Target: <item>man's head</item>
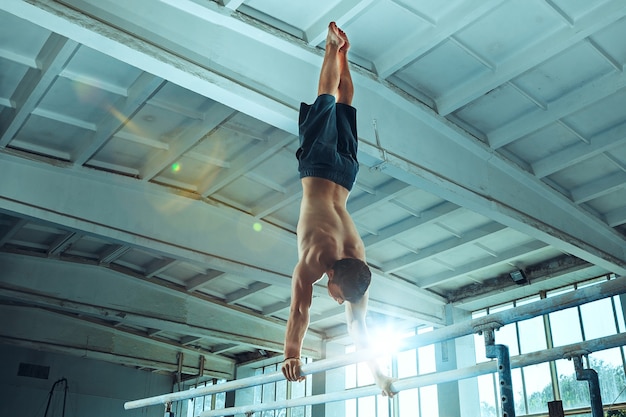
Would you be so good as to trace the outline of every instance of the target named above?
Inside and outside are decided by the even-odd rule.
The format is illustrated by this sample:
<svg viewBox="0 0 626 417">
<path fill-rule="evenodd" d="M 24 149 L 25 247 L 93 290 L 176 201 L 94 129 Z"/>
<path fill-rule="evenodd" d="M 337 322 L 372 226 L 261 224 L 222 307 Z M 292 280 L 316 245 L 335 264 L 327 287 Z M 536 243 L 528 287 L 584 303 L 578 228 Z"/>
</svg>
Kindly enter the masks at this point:
<svg viewBox="0 0 626 417">
<path fill-rule="evenodd" d="M 357 302 L 361 299 L 370 285 L 371 277 L 371 272 L 366 263 L 361 260 L 353 258 L 346 258 L 335 262 L 328 274 L 329 278 L 329 292 L 332 297 L 337 300 L 340 304 L 344 301 Z M 340 294 L 333 294 L 333 288 L 331 284 L 336 285 L 340 290 Z"/>
</svg>

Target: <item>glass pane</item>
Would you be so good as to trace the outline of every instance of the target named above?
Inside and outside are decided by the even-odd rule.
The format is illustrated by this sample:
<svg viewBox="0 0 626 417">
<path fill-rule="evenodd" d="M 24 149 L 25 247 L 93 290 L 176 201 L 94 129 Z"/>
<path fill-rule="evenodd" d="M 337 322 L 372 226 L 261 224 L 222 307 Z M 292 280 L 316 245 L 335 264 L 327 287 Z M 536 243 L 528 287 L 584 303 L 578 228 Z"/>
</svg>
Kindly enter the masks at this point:
<svg viewBox="0 0 626 417">
<path fill-rule="evenodd" d="M 418 359 L 419 373 L 422 374 L 431 373 L 436 371 L 435 348 L 434 344 L 418 348 Z"/>
<path fill-rule="evenodd" d="M 263 385 L 263 398 L 262 402 L 267 403 L 275 401 L 275 383 L 270 383 L 272 384 L 267 384 Z M 261 413 L 261 417 L 275 417 L 274 410 L 266 410 Z"/>
<path fill-rule="evenodd" d="M 273 383 L 269 383 L 271 384 L 267 384 L 263 385 L 263 397 L 262 402 L 271 402 L 275 400 L 275 384 Z"/>
<path fill-rule="evenodd" d="M 356 388 L 356 364 L 352 364 L 345 367 L 345 385 L 346 389 Z"/>
<path fill-rule="evenodd" d="M 398 393 L 399 411 L 399 417 L 415 417 L 417 413 L 415 411 L 419 409 L 418 390 L 416 389 L 410 389 Z"/>
<path fill-rule="evenodd" d="M 474 340 L 476 360 L 477 365 L 479 363 L 490 361 L 492 359 L 487 358 L 485 349 L 484 336 L 482 335 L 474 334 Z"/>
<path fill-rule="evenodd" d="M 604 404 L 612 404 L 626 401 L 626 393 L 624 389 L 626 386 L 626 379 L 624 373 L 624 367 L 622 361 L 622 357 L 620 347 L 596 352 L 589 355 L 590 367 L 595 370 L 598 374 L 601 390 L 601 395 Z"/>
<path fill-rule="evenodd" d="M 407 351 L 401 352 L 397 355 L 398 371 L 398 378 L 404 378 L 418 375 L 417 374 L 417 363 L 416 350 L 412 349 Z"/>
<path fill-rule="evenodd" d="M 194 415 L 194 402 L 193 400 L 189 400 L 187 404 L 187 417 L 193 417 Z"/>
<path fill-rule="evenodd" d="M 437 385 L 432 385 L 420 388 L 420 393 L 421 405 L 420 403 L 421 416 L 426 417 L 435 416 L 439 416 L 438 405 Z"/>
<path fill-rule="evenodd" d="M 390 415 L 390 400 L 386 397 L 381 396 L 377 396 L 376 398 L 377 402 L 377 417 L 389 417 Z"/>
<path fill-rule="evenodd" d="M 375 381 L 369 367 L 366 363 L 358 363 L 357 366 L 357 386 L 365 386 L 370 385 L 375 383 Z"/>
<path fill-rule="evenodd" d="M 561 346 L 569 344 L 581 342 L 582 340 L 582 336 L 579 324 L 578 312 L 576 308 L 570 308 L 568 309 L 555 312 L 549 314 L 553 341 L 554 346 Z"/>
<path fill-rule="evenodd" d="M 291 382 L 291 398 L 297 398 L 304 397 L 306 393 L 305 394 L 306 384 L 307 380 L 300 382 Z"/>
<path fill-rule="evenodd" d="M 225 408 L 225 403 L 226 393 L 222 392 L 223 393 L 218 393 L 216 396 L 216 407 L 217 409 L 221 409 Z"/>
<path fill-rule="evenodd" d="M 375 417 L 376 411 L 375 397 L 371 396 L 369 397 L 363 397 L 357 399 L 358 403 L 358 417 Z"/>
<path fill-rule="evenodd" d="M 495 344 L 502 344 L 508 346 L 510 356 L 514 356 L 519 355 L 519 351 L 517 341 L 517 333 L 515 323 L 512 323 L 504 326 L 495 332 Z M 483 343 L 484 345 L 484 338 Z"/>
<path fill-rule="evenodd" d="M 548 347 L 547 346 L 545 335 L 543 317 L 539 316 L 531 319 L 522 321 L 518 323 L 519 334 L 521 350 L 521 353 L 526 353 L 544 350 Z"/>
<path fill-rule="evenodd" d="M 346 416 L 355 416 L 357 415 L 356 406 L 356 399 L 349 399 L 351 400 L 346 400 L 345 403 Z"/>
<path fill-rule="evenodd" d="M 203 397 L 199 397 L 195 399 L 194 404 L 194 415 L 198 415 L 203 411 Z"/>
<path fill-rule="evenodd" d="M 513 303 L 511 302 L 492 307 L 489 310 L 490 313 L 494 313 L 506 310 L 513 308 Z"/>
<path fill-rule="evenodd" d="M 548 413 L 548 408 L 547 403 L 554 400 L 549 362 L 525 367 L 523 369 L 525 383 L 525 389 L 528 405 L 528 414 L 539 413 Z"/>
<path fill-rule="evenodd" d="M 276 383 L 276 400 L 283 400 L 287 399 L 287 381 L 285 380 L 281 380 L 277 382 Z"/>
<path fill-rule="evenodd" d="M 526 414 L 525 400 L 523 391 L 522 374 L 521 369 L 517 368 L 511 370 L 512 386 L 514 406 L 516 415 Z"/>
<path fill-rule="evenodd" d="M 585 381 L 577 381 L 575 374 L 574 365 L 572 361 L 568 360 L 557 360 L 556 365 L 559 383 L 559 388 L 564 409 L 569 409 L 581 407 L 588 407 L 590 404 L 590 400 L 588 386 Z"/>
<path fill-rule="evenodd" d="M 616 334 L 617 331 L 613 311 L 611 300 L 608 298 L 603 299 L 581 305 L 580 307 L 585 335 L 586 340 L 590 340 L 610 335 Z"/>
<path fill-rule="evenodd" d="M 478 383 L 480 404 L 481 406 L 481 417 L 497 417 L 497 411 L 495 399 L 494 382 L 494 374 L 488 374 L 477 377 Z"/>
</svg>

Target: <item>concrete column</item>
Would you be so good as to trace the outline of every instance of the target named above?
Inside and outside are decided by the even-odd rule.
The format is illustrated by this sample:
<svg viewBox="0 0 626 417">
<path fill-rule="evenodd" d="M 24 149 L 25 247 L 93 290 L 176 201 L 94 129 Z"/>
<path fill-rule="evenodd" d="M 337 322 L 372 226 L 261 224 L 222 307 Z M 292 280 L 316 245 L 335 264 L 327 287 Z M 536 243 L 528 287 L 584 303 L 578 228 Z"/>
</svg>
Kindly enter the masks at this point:
<svg viewBox="0 0 626 417">
<path fill-rule="evenodd" d="M 437 385 L 439 413 L 439 417 L 468 417 L 480 415 L 480 407 L 478 386 L 476 378 L 470 378 Z M 437 372 L 452 370 L 476 365 L 474 339 L 473 335 L 468 335 L 436 344 L 436 366 Z M 446 326 L 471 319 L 471 313 L 448 305 L 445 310 L 446 316 Z"/>
</svg>

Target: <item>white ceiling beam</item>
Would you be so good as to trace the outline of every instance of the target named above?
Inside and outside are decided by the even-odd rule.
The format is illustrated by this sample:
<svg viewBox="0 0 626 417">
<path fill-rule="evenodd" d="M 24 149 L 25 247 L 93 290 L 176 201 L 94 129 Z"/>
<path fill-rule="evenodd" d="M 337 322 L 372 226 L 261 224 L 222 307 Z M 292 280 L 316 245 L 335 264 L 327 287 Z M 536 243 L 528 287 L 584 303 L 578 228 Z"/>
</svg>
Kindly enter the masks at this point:
<svg viewBox="0 0 626 417">
<path fill-rule="evenodd" d="M 0 294 L 2 298 L 22 301 L 48 308 L 86 315 L 103 319 L 116 320 L 122 323 L 192 336 L 205 337 L 226 342 L 235 342 L 257 348 L 279 351 L 283 349 L 284 323 L 244 312 L 240 309 L 221 304 L 217 305 L 198 297 L 189 297 L 188 293 L 157 286 L 153 283 L 130 278 L 109 270 L 95 266 L 30 258 L 0 253 L 0 257 L 7 271 L 0 282 Z M 321 354 L 321 339 L 313 331 L 305 339 L 305 350 L 316 358 Z M 73 288 L 70 296 L 62 289 Z M 56 298 L 59 293 L 65 294 L 63 299 Z M 93 296 L 94 292 L 98 294 L 97 300 Z M 124 306 L 124 310 L 119 310 L 120 306 Z"/>
<path fill-rule="evenodd" d="M 543 178 L 566 168 L 584 160 L 588 159 L 626 144 L 626 123 L 622 123 L 606 131 L 604 131 L 590 138 L 590 143 L 578 143 L 550 155 L 533 163 L 531 166 L 533 173 L 539 178 Z"/>
<path fill-rule="evenodd" d="M 291 304 L 291 300 L 287 300 L 285 301 L 281 301 L 265 307 L 262 310 L 262 315 L 266 316 L 270 316 L 283 310 L 290 308 Z"/>
<path fill-rule="evenodd" d="M 72 232 L 60 236 L 50 245 L 47 251 L 47 257 L 53 257 L 57 256 L 66 250 L 74 243 L 84 237 L 81 233 Z"/>
<path fill-rule="evenodd" d="M 226 304 L 234 304 L 244 299 L 249 296 L 258 293 L 271 286 L 269 284 L 261 282 L 255 282 L 244 288 L 242 288 L 226 295 L 225 300 Z"/>
<path fill-rule="evenodd" d="M 164 152 L 154 153 L 148 160 L 140 171 L 142 180 L 147 181 L 154 179 L 158 174 L 181 158 L 185 154 L 192 149 L 206 137 L 215 129 L 230 118 L 234 116 L 233 110 L 216 103 L 210 107 L 205 118 L 188 127 L 174 140 L 169 141 L 170 145 L 168 152 Z"/>
<path fill-rule="evenodd" d="M 392 179 L 391 180 L 373 190 L 356 198 L 349 199 L 347 203 L 348 212 L 352 213 L 352 217 L 357 217 L 361 214 L 373 209 L 403 195 L 404 195 L 414 190 L 414 188 L 409 186 L 405 183 Z"/>
<path fill-rule="evenodd" d="M 626 187 L 626 173 L 622 171 L 613 174 L 582 185 L 571 190 L 571 195 L 572 199 L 577 205 L 611 193 Z"/>
<path fill-rule="evenodd" d="M 392 240 L 402 233 L 418 227 L 435 221 L 441 217 L 461 209 L 453 203 L 445 202 L 441 204 L 425 211 L 421 213 L 420 217 L 409 217 L 384 228 L 378 231 L 377 235 L 372 235 L 366 236 L 363 240 L 366 250 L 371 250 Z"/>
<path fill-rule="evenodd" d="M 618 208 L 606 214 L 605 217 L 608 224 L 612 227 L 616 227 L 620 225 L 626 224 L 626 208 Z"/>
<path fill-rule="evenodd" d="M 4 246 L 8 242 L 28 223 L 28 220 L 23 218 L 17 218 L 14 223 L 9 226 L 4 234 L 0 238 L 0 247 Z"/>
<path fill-rule="evenodd" d="M 74 166 L 81 166 L 94 156 L 101 147 L 120 129 L 124 126 L 127 120 L 142 107 L 144 102 L 161 88 L 164 84 L 163 80 L 146 73 L 142 73 L 129 89 L 127 97 L 120 98 L 111 108 L 107 118 L 99 124 L 96 132 L 91 141 L 76 154 L 73 160 Z"/>
<path fill-rule="evenodd" d="M 522 244 L 510 249 L 499 252 L 496 257 L 483 258 L 457 267 L 453 270 L 432 275 L 425 279 L 420 281 L 419 284 L 422 288 L 428 288 L 432 286 L 439 285 L 445 282 L 449 282 L 457 278 L 464 276 L 469 273 L 478 271 L 485 268 L 492 267 L 497 264 L 509 262 L 521 256 L 545 249 L 547 246 L 544 242 L 533 241 L 525 244 Z"/>
<path fill-rule="evenodd" d="M 291 204 L 295 201 L 300 199 L 302 195 L 302 186 L 299 178 L 296 173 L 291 183 L 286 186 L 284 192 L 277 194 L 273 194 L 256 202 L 255 205 L 250 208 L 250 212 L 257 218 L 263 218 L 280 209 Z"/>
<path fill-rule="evenodd" d="M 506 229 L 506 226 L 495 223 L 490 223 L 464 233 L 460 238 L 455 237 L 447 239 L 430 246 L 421 249 L 415 253 L 410 253 L 399 258 L 388 261 L 381 265 L 380 269 L 387 273 L 392 273 L 411 266 L 415 264 L 439 255 L 442 253 L 460 246 L 473 243 L 478 240 L 490 235 Z"/>
<path fill-rule="evenodd" d="M 374 62 L 375 70 L 381 78 L 385 79 L 431 50 L 446 39 L 474 22 L 490 11 L 502 4 L 504 0 L 490 0 L 477 3 L 471 2 L 463 2 L 436 22 L 430 22 L 430 26 L 407 37 L 400 39 L 378 58 Z"/>
<path fill-rule="evenodd" d="M 11 51 L 0 47 L 0 58 L 2 58 L 15 63 L 23 65 L 30 68 L 38 68 L 37 58 L 29 56 L 22 55 L 15 51 Z"/>
<path fill-rule="evenodd" d="M 116 363 L 122 363 L 128 366 L 147 366 L 152 369 L 164 370 L 175 372 L 177 368 L 177 353 L 184 352 L 183 372 L 194 375 L 198 373 L 198 359 L 201 355 L 206 357 L 205 368 L 208 373 L 224 378 L 232 378 L 234 374 L 234 361 L 208 352 L 200 352 L 164 341 L 156 340 L 88 319 L 39 308 L 12 306 L 0 306 L 1 314 L 9 316 L 13 319 L 3 326 L 0 337 L 10 339 L 27 341 L 31 344 L 37 344 L 37 349 L 49 349 L 53 346 L 62 347 L 64 352 L 83 357 L 83 353 L 106 355 L 109 361 Z M 97 331 L 97 337 L 93 336 Z"/>
<path fill-rule="evenodd" d="M 205 285 L 211 281 L 223 275 L 224 275 L 224 271 L 210 270 L 203 274 L 199 274 L 187 281 L 186 286 L 187 291 L 192 292 L 197 290 Z"/>
<path fill-rule="evenodd" d="M 434 113 L 429 108 L 388 88 L 367 71 L 354 67 L 353 79 L 359 93 L 355 98 L 355 106 L 359 108 L 361 133 L 359 158 L 384 161 L 386 172 L 403 181 L 500 222 L 570 253 L 619 273 L 626 272 L 623 237 L 571 202 Z M 156 5 L 158 13 L 143 16 L 106 1 L 102 5 L 120 28 L 130 25 L 127 30 L 136 30 L 139 25 L 162 48 L 142 43 L 140 50 L 135 46 L 142 41 L 48 0 L 38 0 L 36 6 L 14 7 L 13 12 L 46 27 L 52 26 L 66 36 L 76 37 L 89 46 L 190 89 L 198 92 L 291 133 L 297 133 L 297 105 L 310 91 L 319 73 L 320 53 L 293 41 L 229 17 L 210 5 L 200 15 L 182 14 L 180 9 L 161 8 L 162 2 Z M 381 150 L 371 144 L 376 143 L 371 127 L 371 119 L 377 119 L 382 144 L 387 152 L 385 161 Z M 210 45 L 202 40 L 187 37 L 197 29 L 216 37 Z M 155 17 L 169 12 L 172 16 L 165 26 Z M 612 14 L 606 7 L 623 10 L 612 2 L 603 8 L 603 13 Z M 216 75 L 218 69 L 226 71 L 230 78 Z M 251 61 L 249 57 L 263 57 L 261 62 Z M 419 146 L 415 146 L 416 132 L 419 132 Z M 591 19 L 597 15 L 595 11 L 584 18 Z M 177 56 L 166 53 L 165 49 L 174 51 Z M 453 164 L 448 155 L 455 155 Z"/>
<path fill-rule="evenodd" d="M 272 140 L 260 141 L 255 143 L 247 148 L 237 156 L 234 160 L 230 161 L 231 165 L 228 169 L 222 169 L 215 177 L 210 177 L 198 187 L 198 193 L 206 197 L 209 196 L 238 178 L 247 172 L 265 161 L 283 147 L 296 140 L 292 135 L 281 132 L 277 132 Z"/>
<path fill-rule="evenodd" d="M 144 274 L 146 278 L 150 278 L 155 277 L 162 273 L 167 271 L 170 268 L 178 264 L 180 261 L 173 259 L 166 258 L 164 259 L 158 259 L 150 263 L 145 269 Z"/>
<path fill-rule="evenodd" d="M 38 68 L 29 68 L 11 99 L 15 102 L 15 109 L 9 109 L 3 112 L 0 118 L 0 125 L 2 129 L 0 133 L 0 147 L 4 147 L 11 141 L 30 115 L 63 68 L 78 48 L 78 42 L 74 41 L 53 33 L 43 45 L 37 60 L 40 64 Z"/>
<path fill-rule="evenodd" d="M 566 25 L 549 36 L 527 48 L 523 53 L 516 54 L 514 59 L 509 59 L 499 63 L 495 73 L 487 72 L 469 80 L 461 86 L 436 99 L 439 114 L 445 116 L 459 109 L 477 98 L 482 96 L 506 82 L 534 67 L 599 30 L 620 19 L 626 15 L 626 4 L 619 0 L 612 0 L 604 3 L 579 19 L 573 26 Z"/>
<path fill-rule="evenodd" d="M 374 3 L 374 0 L 343 0 L 338 2 L 324 15 L 318 19 L 309 27 L 305 29 L 304 37 L 308 44 L 315 47 L 324 41 L 327 35 L 329 22 L 335 21 L 339 27 L 344 26 Z"/>
<path fill-rule="evenodd" d="M 585 108 L 598 101 L 605 98 L 626 86 L 626 72 L 613 72 L 587 83 L 575 90 L 569 92 L 555 101 L 548 104 L 545 110 L 539 107 L 520 117 L 516 117 L 513 121 L 490 132 L 486 132 L 490 146 L 494 149 L 500 148 L 568 115 Z"/>
</svg>

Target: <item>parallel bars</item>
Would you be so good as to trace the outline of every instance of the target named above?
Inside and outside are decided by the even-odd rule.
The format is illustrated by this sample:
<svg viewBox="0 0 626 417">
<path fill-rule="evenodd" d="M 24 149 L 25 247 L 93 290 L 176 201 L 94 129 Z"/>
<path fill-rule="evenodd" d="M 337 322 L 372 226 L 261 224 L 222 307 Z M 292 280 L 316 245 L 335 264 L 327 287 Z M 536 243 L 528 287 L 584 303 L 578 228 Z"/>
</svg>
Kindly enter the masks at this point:
<svg viewBox="0 0 626 417">
<path fill-rule="evenodd" d="M 608 281 L 531 303 L 511 309 L 495 313 L 479 318 L 458 323 L 405 339 L 398 350 L 401 351 L 424 346 L 476 333 L 480 328 L 495 323 L 503 326 L 515 322 L 620 294 L 626 292 L 626 277 L 619 277 Z M 123 408 L 131 409 L 160 404 L 223 392 L 227 392 L 278 381 L 285 379 L 281 371 L 274 373 L 254 376 L 228 382 L 126 402 Z M 301 375 L 307 375 L 374 359 L 382 355 L 382 352 L 375 350 L 365 350 L 354 353 L 341 355 L 334 358 L 326 359 L 303 365 L 301 369 Z M 394 382 L 393 388 L 399 388 L 412 383 L 402 381 Z M 364 392 L 358 396 L 372 395 Z M 408 386 L 399 390 L 412 388 Z M 337 399 L 324 401 L 341 401 Z M 282 405 L 274 408 L 284 408 Z M 439 373 L 446 374 L 453 371 Z M 379 393 L 377 388 L 374 394 Z M 352 392 L 357 390 L 346 391 Z"/>
</svg>

